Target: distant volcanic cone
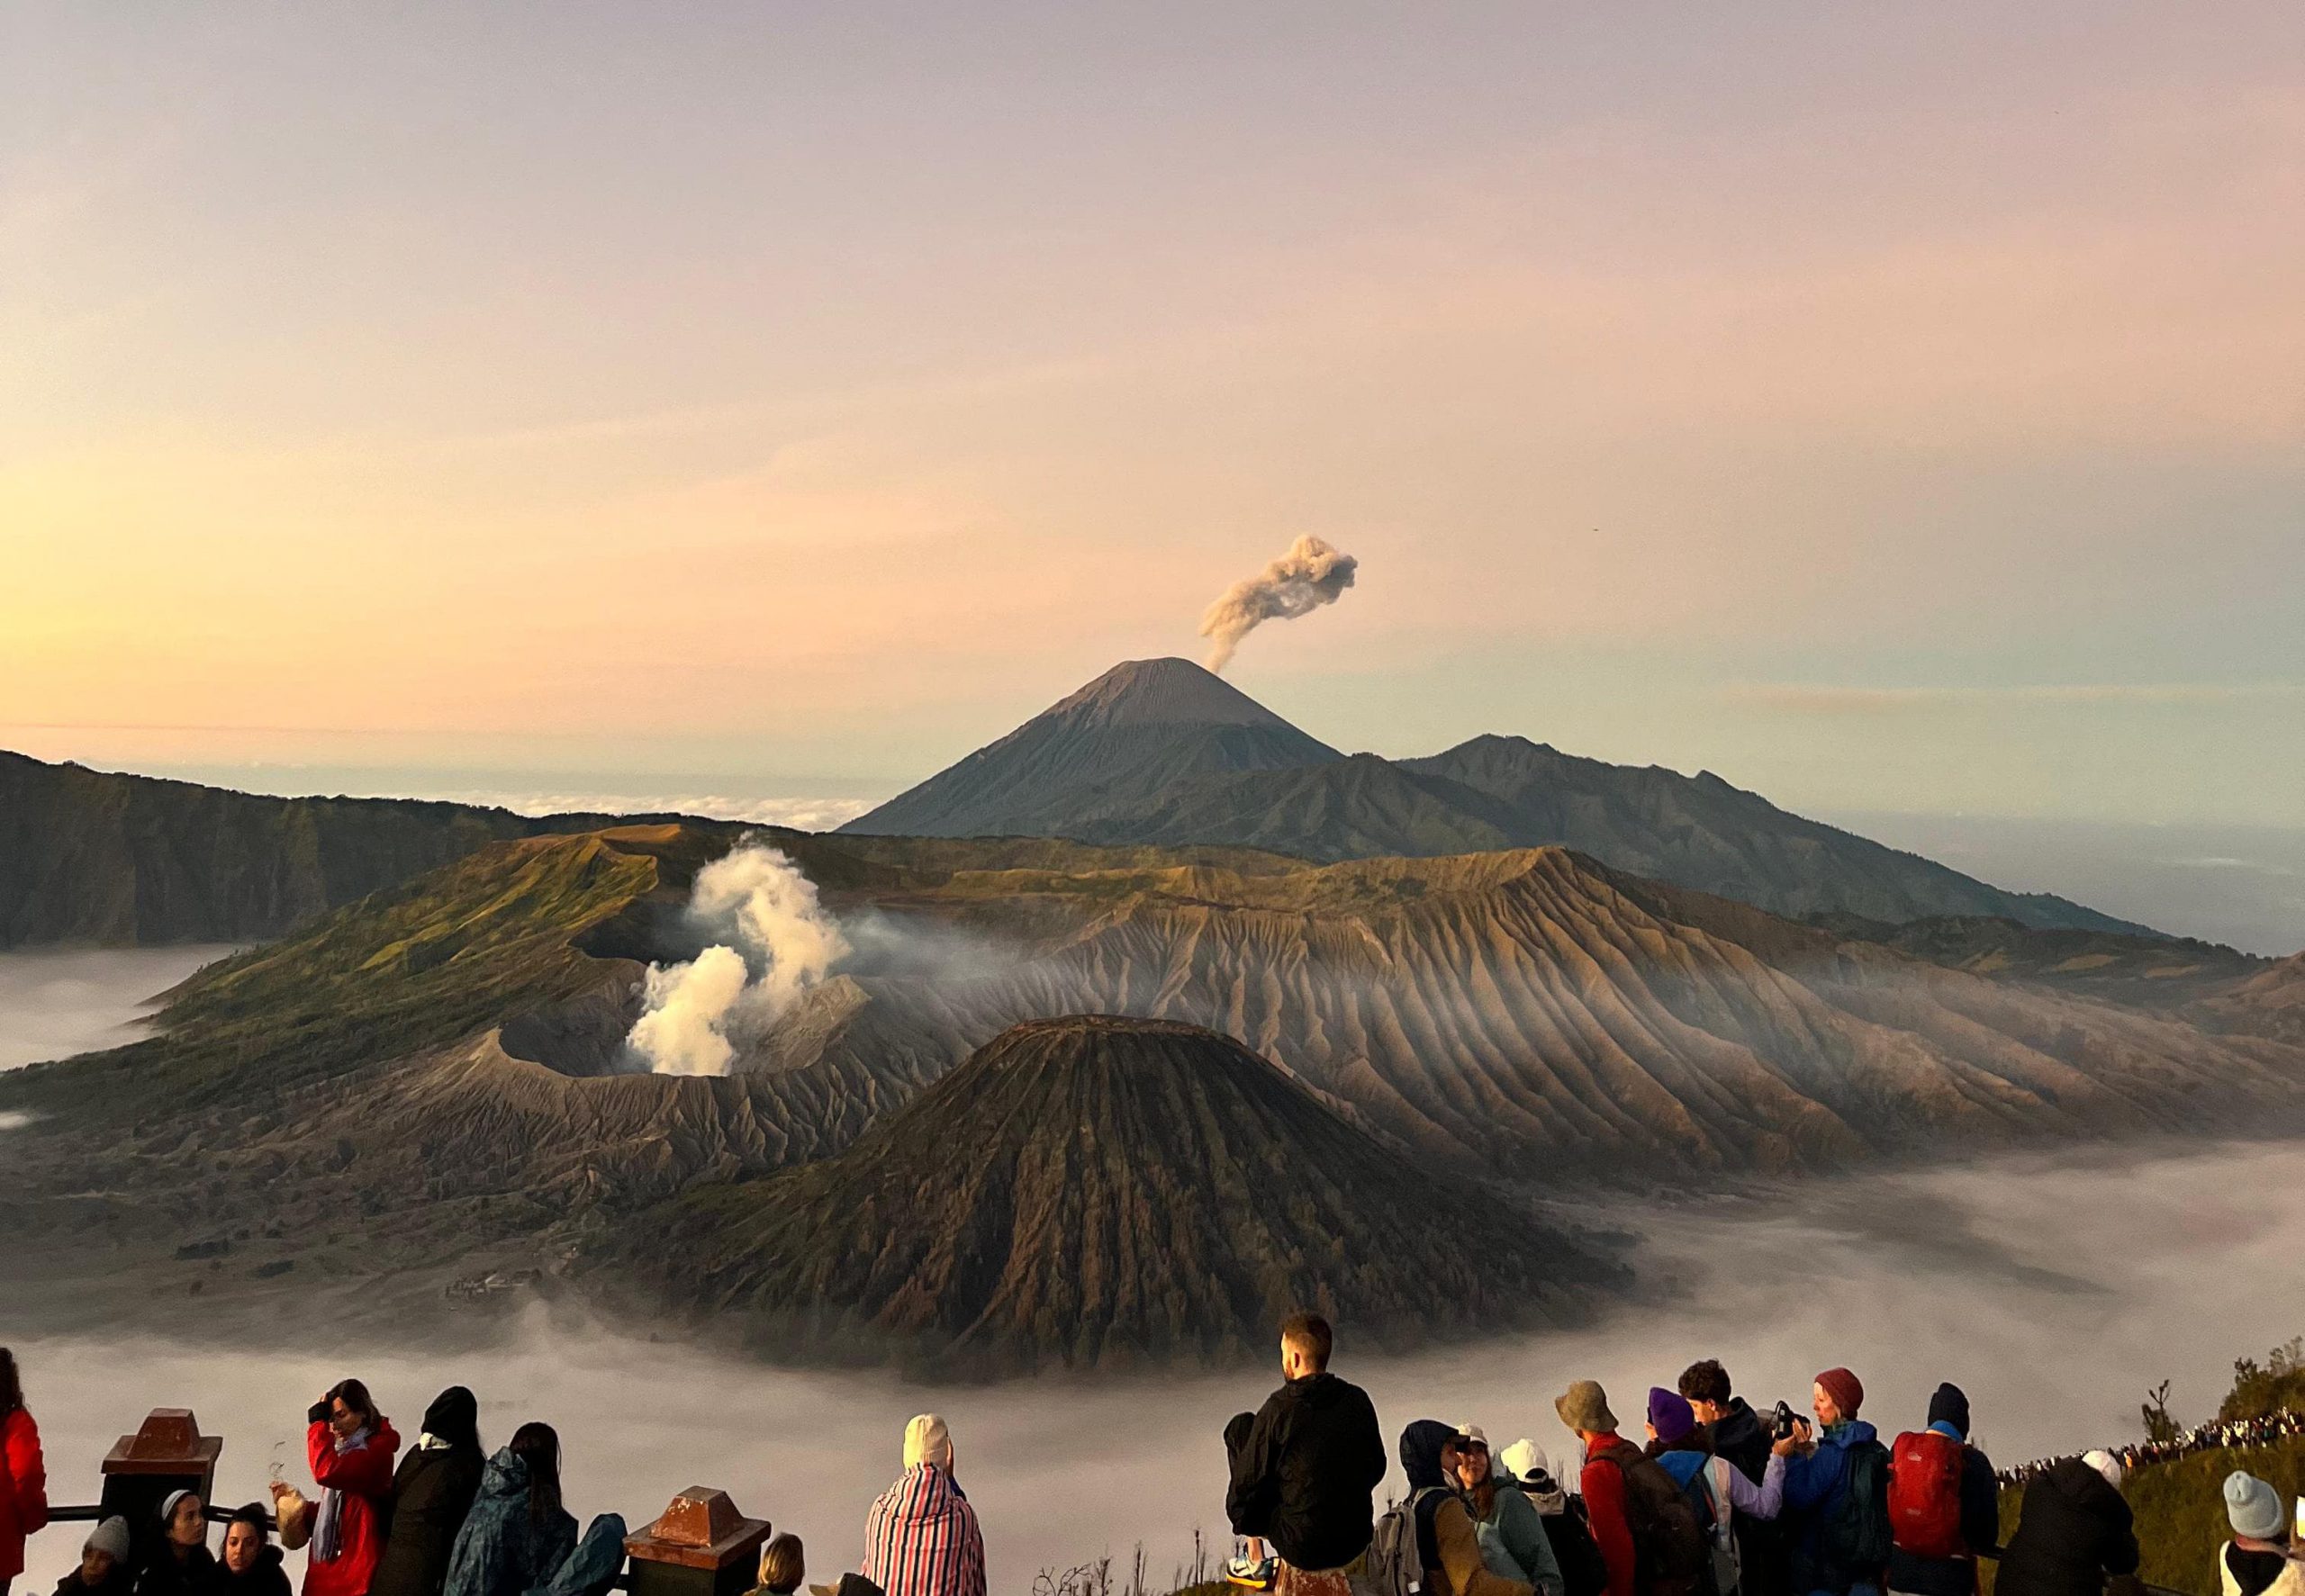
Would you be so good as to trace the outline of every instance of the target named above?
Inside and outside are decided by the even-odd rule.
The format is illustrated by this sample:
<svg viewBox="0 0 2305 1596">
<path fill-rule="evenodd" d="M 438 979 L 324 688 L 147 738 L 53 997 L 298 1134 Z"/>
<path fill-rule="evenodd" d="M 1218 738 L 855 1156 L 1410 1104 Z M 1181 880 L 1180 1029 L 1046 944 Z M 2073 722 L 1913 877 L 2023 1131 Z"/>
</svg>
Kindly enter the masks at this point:
<svg viewBox="0 0 2305 1596">
<path fill-rule="evenodd" d="M 1404 1346 L 1447 1333 L 1494 1331 L 1573 1318 L 1592 1285 L 1616 1281 L 1619 1271 L 1516 1210 L 1436 1175 L 1351 1123 L 1274 1066 L 1225 1036 L 1193 1026 L 1152 1020 L 1074 1015 L 1011 1027 L 840 1157 L 768 1179 L 692 1192 L 644 1230 L 651 1243 L 617 1260 L 720 1321 L 740 1317 L 757 1348 L 773 1356 L 874 1361 L 892 1352 L 926 1372 L 968 1375 L 1263 1357 L 1279 1318 L 1299 1305 L 1324 1310 L 1362 1345 Z"/>
</svg>

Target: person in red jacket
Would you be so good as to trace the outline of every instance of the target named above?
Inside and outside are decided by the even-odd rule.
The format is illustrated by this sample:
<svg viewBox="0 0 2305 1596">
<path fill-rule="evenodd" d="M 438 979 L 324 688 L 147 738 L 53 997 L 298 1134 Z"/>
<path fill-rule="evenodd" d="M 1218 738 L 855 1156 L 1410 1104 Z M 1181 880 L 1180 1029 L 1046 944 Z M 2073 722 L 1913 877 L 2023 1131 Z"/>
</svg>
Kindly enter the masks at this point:
<svg viewBox="0 0 2305 1596">
<path fill-rule="evenodd" d="M 1637 1582 L 1636 1547 L 1629 1519 L 1624 1470 L 1595 1455 L 1624 1445 L 1603 1388 L 1595 1381 L 1576 1381 L 1555 1402 L 1560 1421 L 1578 1436 L 1587 1457 L 1580 1474 L 1580 1490 L 1586 1503 L 1589 1530 L 1608 1570 L 1608 1596 L 1635 1596 Z"/>
<path fill-rule="evenodd" d="M 339 1383 L 309 1410 L 308 1450 L 312 1474 L 322 1492 L 312 1530 L 303 1590 L 306 1596 L 366 1596 L 384 1546 L 379 1505 L 390 1497 L 399 1438 L 388 1420 L 378 1414 L 363 1382 L 352 1378 Z"/>
<path fill-rule="evenodd" d="M 0 1347 L 0 1596 L 6 1596 L 13 1581 L 23 1573 L 26 1538 L 45 1528 L 49 1518 L 44 1460 L 36 1423 L 24 1407 L 17 1366 L 11 1350 Z"/>
</svg>

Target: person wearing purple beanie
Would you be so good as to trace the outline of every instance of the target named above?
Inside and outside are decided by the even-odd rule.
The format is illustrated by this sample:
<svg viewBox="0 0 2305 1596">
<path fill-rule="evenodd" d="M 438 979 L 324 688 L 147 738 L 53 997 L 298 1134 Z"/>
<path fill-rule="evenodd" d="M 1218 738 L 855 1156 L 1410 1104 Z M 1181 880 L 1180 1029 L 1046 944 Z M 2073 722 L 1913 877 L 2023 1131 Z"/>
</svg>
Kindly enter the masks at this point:
<svg viewBox="0 0 2305 1596">
<path fill-rule="evenodd" d="M 1715 1455 L 1709 1429 L 1697 1421 L 1691 1403 L 1676 1392 L 1652 1386 L 1647 1400 L 1648 1453 L 1682 1488 L 1699 1500 L 1708 1511 L 1708 1530 L 1713 1560 L 1714 1585 L 1720 1596 L 1734 1596 L 1742 1585 L 1732 1526 L 1737 1511 L 1760 1520 L 1773 1520 L 1780 1510 L 1787 1457 L 1794 1447 L 1790 1437 L 1774 1444 L 1760 1484 L 1756 1485 L 1725 1459 Z"/>
</svg>

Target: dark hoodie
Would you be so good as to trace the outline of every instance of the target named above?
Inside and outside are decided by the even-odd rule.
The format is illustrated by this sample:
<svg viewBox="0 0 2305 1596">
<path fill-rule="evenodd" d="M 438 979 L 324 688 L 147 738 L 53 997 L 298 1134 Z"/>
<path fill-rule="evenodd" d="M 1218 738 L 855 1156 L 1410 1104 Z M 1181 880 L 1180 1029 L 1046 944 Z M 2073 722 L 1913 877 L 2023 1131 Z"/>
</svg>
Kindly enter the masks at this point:
<svg viewBox="0 0 2305 1596">
<path fill-rule="evenodd" d="M 477 1435 L 477 1402 L 471 1391 L 457 1385 L 442 1391 L 424 1414 L 423 1435 L 402 1457 L 393 1481 L 386 1545 L 370 1585 L 369 1596 L 441 1596 L 452 1548 L 477 1493 L 485 1463 Z"/>
<path fill-rule="evenodd" d="M 2100 1596 L 2107 1575 L 2134 1574 L 2140 1562 L 2130 1508 L 2117 1490 L 2095 1469 L 2076 1457 L 2060 1461 L 2029 1484 L 2023 1496 L 2020 1522 L 2001 1560 L 1995 1585 L 1996 1596 Z"/>
<path fill-rule="evenodd" d="M 77 1563 L 59 1582 L 55 1596 L 131 1596 L 136 1582 L 134 1570 L 127 1559 L 115 1560 L 104 1580 L 94 1585 L 83 1583 L 80 1568 Z"/>
<path fill-rule="evenodd" d="M 278 1546 L 268 1544 L 260 1548 L 254 1564 L 244 1573 L 234 1573 L 221 1559 L 217 1562 L 214 1582 L 210 1588 L 212 1596 L 291 1596 L 291 1583 L 284 1570 L 284 1554 Z"/>
<path fill-rule="evenodd" d="M 1532 1585 L 1496 1574 L 1486 1565 L 1473 1517 L 1443 1473 L 1442 1448 L 1458 1433 L 1453 1426 L 1427 1419 L 1411 1423 L 1400 1436 L 1399 1455 L 1415 1505 L 1419 1550 L 1425 1574 L 1425 1589 L 1435 1596 L 1533 1596 Z"/>
<path fill-rule="evenodd" d="M 1265 1537 L 1281 1560 L 1302 1571 L 1342 1568 L 1367 1549 L 1374 1525 L 1373 1493 L 1388 1466 L 1373 1407 L 1364 1391 L 1324 1371 L 1288 1382 L 1275 1392 L 1243 1429 L 1237 1420 L 1226 1433 L 1232 1470 L 1225 1504 L 1234 1534 Z"/>
<path fill-rule="evenodd" d="M 1756 1519 L 1740 1510 L 1733 1514 L 1733 1531 L 1738 1549 L 1740 1589 L 1743 1596 L 1785 1596 L 1790 1588 L 1789 1571 L 1782 1536 L 1775 1520 Z M 1731 1397 L 1719 1418 L 1709 1426 L 1714 1454 L 1726 1459 L 1755 1486 L 1762 1484 L 1774 1442 L 1748 1402 L 1741 1397 Z"/>
</svg>

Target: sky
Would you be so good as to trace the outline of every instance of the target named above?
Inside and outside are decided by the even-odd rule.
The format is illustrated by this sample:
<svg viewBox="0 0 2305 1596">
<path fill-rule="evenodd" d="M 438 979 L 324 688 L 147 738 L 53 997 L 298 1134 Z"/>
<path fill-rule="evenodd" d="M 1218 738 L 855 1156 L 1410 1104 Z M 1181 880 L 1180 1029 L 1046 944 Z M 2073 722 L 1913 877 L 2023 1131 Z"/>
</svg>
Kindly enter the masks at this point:
<svg viewBox="0 0 2305 1596">
<path fill-rule="evenodd" d="M 1803 811 L 2147 826 L 2305 829 L 2305 12 L 2292 4 L 1621 6 L 1029 5 L 7 6 L 0 36 L 0 747 L 273 789 L 682 797 L 829 816 L 908 786 L 1123 658 L 1197 653 L 1204 605 L 1306 532 L 1359 557 L 1359 584 L 1334 607 L 1249 638 L 1230 679 L 1332 744 L 1412 755 L 1494 729 L 1604 758 L 1714 771 Z"/>
</svg>

